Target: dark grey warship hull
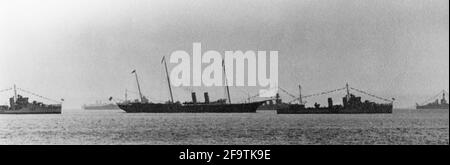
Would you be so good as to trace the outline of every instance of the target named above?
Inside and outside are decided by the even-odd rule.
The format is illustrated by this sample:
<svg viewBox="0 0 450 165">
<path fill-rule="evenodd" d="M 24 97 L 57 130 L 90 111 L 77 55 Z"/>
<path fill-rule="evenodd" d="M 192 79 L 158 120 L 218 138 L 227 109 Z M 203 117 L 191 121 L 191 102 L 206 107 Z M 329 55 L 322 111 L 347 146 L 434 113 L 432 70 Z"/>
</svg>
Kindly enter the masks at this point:
<svg viewBox="0 0 450 165">
<path fill-rule="evenodd" d="M 27 109 L 11 110 L 6 110 L 0 111 L 0 114 L 60 114 L 62 113 L 61 108 L 57 108 L 59 109 L 45 109 L 33 110 Z"/>
</svg>

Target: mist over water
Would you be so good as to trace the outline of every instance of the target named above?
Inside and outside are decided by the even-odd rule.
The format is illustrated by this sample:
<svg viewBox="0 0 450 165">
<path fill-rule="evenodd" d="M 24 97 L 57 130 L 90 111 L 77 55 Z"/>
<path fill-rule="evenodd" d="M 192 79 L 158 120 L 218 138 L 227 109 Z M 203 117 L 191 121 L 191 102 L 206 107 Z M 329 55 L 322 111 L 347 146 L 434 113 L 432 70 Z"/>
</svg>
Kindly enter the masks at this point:
<svg viewBox="0 0 450 165">
<path fill-rule="evenodd" d="M 198 114 L 178 113 L 180 114 L 126 113 L 120 110 L 95 110 L 91 111 L 77 110 L 66 110 L 60 115 L 0 115 L 0 144 L 240 144 L 245 145 L 264 144 L 372 144 L 449 144 L 449 110 L 430 110 L 394 109 L 394 114 L 342 114 L 322 115 L 318 114 L 302 115 L 277 115 L 275 111 L 260 111 L 256 113 Z"/>
</svg>

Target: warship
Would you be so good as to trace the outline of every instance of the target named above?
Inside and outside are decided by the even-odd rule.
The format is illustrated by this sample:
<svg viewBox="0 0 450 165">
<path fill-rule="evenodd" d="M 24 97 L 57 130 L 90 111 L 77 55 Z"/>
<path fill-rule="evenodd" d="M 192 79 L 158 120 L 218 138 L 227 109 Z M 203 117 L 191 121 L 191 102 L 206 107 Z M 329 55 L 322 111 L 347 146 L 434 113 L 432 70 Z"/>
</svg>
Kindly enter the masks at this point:
<svg viewBox="0 0 450 165">
<path fill-rule="evenodd" d="M 449 109 L 449 104 L 446 99 L 445 96 L 446 93 L 448 93 L 444 90 L 441 92 L 436 96 L 431 99 L 433 99 L 439 96 L 442 96 L 439 103 L 439 99 L 435 99 L 435 101 L 430 103 L 420 105 L 416 103 L 416 109 Z M 426 102 L 428 102 L 427 100 Z"/>
<path fill-rule="evenodd" d="M 30 103 L 28 97 L 24 97 L 21 95 L 17 94 L 17 90 L 14 84 L 14 96 L 9 99 L 10 106 L 4 105 L 0 105 L 0 114 L 61 114 L 61 104 L 45 104 L 41 102 L 33 101 Z M 11 90 L 11 88 L 6 90 L 2 90 L 2 92 L 5 91 Z M 47 99 L 43 97 L 38 95 L 35 96 L 41 97 L 45 99 Z M 22 91 L 26 92 L 28 91 L 23 90 Z M 28 92 L 32 94 L 34 93 Z"/>
<path fill-rule="evenodd" d="M 322 93 L 305 96 L 301 96 L 297 99 L 300 100 L 298 104 L 290 104 L 286 107 L 281 108 L 277 109 L 277 114 L 360 114 L 383 113 L 392 113 L 394 99 L 391 100 L 382 98 L 368 93 L 358 89 L 349 87 L 346 83 L 346 87 L 326 92 L 322 92 Z M 327 94 L 346 89 L 347 93 L 342 99 L 343 103 L 342 105 L 334 105 L 332 98 L 328 98 L 328 105 L 324 107 L 320 106 L 321 105 L 315 102 L 314 107 L 306 107 L 304 103 L 302 102 L 302 98 Z M 361 101 L 361 97 L 358 97 L 350 93 L 349 90 L 350 88 L 357 91 L 385 101 L 389 103 L 378 103 L 372 102 L 367 100 L 363 102 Z"/>
<path fill-rule="evenodd" d="M 205 91 L 204 96 L 205 102 L 197 102 L 197 100 L 195 92 L 192 92 L 192 102 L 186 102 L 182 103 L 178 102 L 174 102 L 171 85 L 166 62 L 164 56 L 162 60 L 164 63 L 170 96 L 170 101 L 163 103 L 152 103 L 144 96 L 142 94 L 136 70 L 133 70 L 132 73 L 134 73 L 139 93 L 140 100 L 136 100 L 133 102 L 125 100 L 125 101 L 121 103 L 117 103 L 118 107 L 128 113 L 255 113 L 258 107 L 266 101 L 253 102 L 245 103 L 231 103 L 229 89 L 227 85 L 225 90 L 227 95 L 227 99 L 219 99 L 219 100 L 210 102 L 208 93 Z M 223 61 L 222 62 L 223 70 L 225 75 L 225 67 Z"/>
</svg>

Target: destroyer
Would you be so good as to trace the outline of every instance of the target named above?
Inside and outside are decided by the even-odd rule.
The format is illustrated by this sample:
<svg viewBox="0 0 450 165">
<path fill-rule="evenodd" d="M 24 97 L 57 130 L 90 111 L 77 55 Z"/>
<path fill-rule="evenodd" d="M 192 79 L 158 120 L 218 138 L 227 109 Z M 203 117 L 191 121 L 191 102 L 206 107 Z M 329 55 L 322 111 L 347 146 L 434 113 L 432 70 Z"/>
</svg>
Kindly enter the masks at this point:
<svg viewBox="0 0 450 165">
<path fill-rule="evenodd" d="M 424 104 L 420 105 L 416 103 L 416 109 L 449 109 L 449 104 L 445 98 L 445 94 L 448 93 L 444 90 L 441 92 L 436 96 L 431 99 L 434 99 L 438 97 L 438 96 L 442 96 L 441 101 L 440 99 L 440 103 L 438 99 L 437 99 L 433 102 L 426 104 Z"/>
<path fill-rule="evenodd" d="M 333 105 L 333 101 L 332 98 L 328 98 L 328 107 L 321 107 L 320 104 L 315 103 L 313 107 L 305 107 L 305 104 L 302 103 L 302 101 L 298 104 L 290 104 L 286 107 L 277 109 L 277 114 L 348 114 L 371 113 L 392 113 L 393 105 L 393 100 L 395 99 L 390 100 L 375 96 L 367 93 L 361 90 L 349 87 L 347 83 L 346 87 L 327 92 L 323 92 L 320 94 L 325 94 L 346 89 L 347 95 L 343 99 L 343 105 Z M 390 103 L 376 103 L 368 101 L 361 102 L 361 97 L 358 97 L 350 93 L 349 90 L 350 88 L 357 91 L 379 99 L 385 100 Z M 305 96 L 306 97 L 319 95 L 318 93 L 313 95 Z M 298 97 L 301 100 L 302 96 Z"/>
<path fill-rule="evenodd" d="M 205 101 L 201 103 L 197 102 L 195 93 L 192 93 L 192 102 L 178 103 L 180 102 L 174 102 L 172 92 L 166 61 L 163 58 L 170 94 L 171 100 L 165 103 L 152 103 L 148 101 L 148 99 L 143 96 L 140 89 L 140 85 L 138 80 L 138 76 L 135 69 L 133 72 L 136 78 L 137 86 L 139 91 L 140 101 L 131 102 L 127 101 L 117 104 L 119 108 L 123 110 L 128 113 L 252 113 L 256 112 L 257 108 L 265 102 L 265 101 L 245 103 L 231 103 L 230 95 L 228 86 L 226 85 L 226 89 L 227 99 L 220 99 L 210 103 L 208 93 L 204 93 Z M 225 66 L 223 68 L 225 74 Z"/>
<path fill-rule="evenodd" d="M 61 104 L 44 104 L 40 102 L 34 101 L 30 103 L 28 98 L 17 94 L 16 86 L 14 84 L 14 96 L 9 99 L 10 106 L 4 105 L 0 105 L 0 114 L 61 114 Z M 19 88 L 19 90 L 26 92 L 28 91 L 26 91 Z M 11 88 L 6 90 L 1 90 L 4 91 L 11 90 Z M 27 93 L 34 94 L 30 92 L 29 92 Z M 37 95 L 39 97 L 43 97 L 38 95 Z"/>
</svg>

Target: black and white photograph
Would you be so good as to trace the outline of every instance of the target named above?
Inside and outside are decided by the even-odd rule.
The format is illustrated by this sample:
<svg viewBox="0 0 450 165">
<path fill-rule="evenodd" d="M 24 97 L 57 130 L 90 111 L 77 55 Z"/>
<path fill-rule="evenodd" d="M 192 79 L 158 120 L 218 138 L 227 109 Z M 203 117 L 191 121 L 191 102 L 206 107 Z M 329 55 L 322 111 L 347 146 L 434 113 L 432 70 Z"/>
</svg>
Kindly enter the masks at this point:
<svg viewBox="0 0 450 165">
<path fill-rule="evenodd" d="M 381 145 L 386 146 L 449 145 L 449 0 L 0 0 L 0 146 L 49 146 L 71 145 L 82 146 L 177 146 L 182 149 L 173 152 L 172 159 L 201 159 L 205 162 L 221 159 L 276 159 L 280 152 L 270 151 L 270 146 L 356 146 Z M 230 150 L 215 152 L 199 152 L 188 146 L 228 146 Z M 266 148 L 254 151 L 254 146 Z"/>
</svg>

